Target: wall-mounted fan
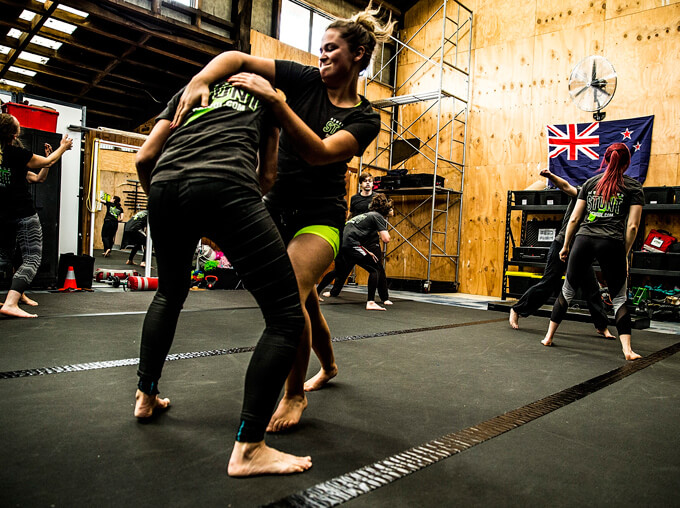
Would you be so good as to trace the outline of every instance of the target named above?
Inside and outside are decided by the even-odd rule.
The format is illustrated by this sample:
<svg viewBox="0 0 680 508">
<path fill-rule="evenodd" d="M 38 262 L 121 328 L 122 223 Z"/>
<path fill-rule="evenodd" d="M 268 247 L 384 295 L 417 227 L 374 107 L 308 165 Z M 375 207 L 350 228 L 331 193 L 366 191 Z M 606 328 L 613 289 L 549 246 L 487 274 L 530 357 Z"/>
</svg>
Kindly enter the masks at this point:
<svg viewBox="0 0 680 508">
<path fill-rule="evenodd" d="M 596 121 L 604 120 L 605 114 L 602 110 L 613 98 L 617 84 L 617 76 L 613 66 L 606 58 L 596 55 L 591 55 L 580 61 L 574 68 L 569 79 L 569 91 L 572 101 L 583 111 L 595 112 L 593 116 Z"/>
</svg>

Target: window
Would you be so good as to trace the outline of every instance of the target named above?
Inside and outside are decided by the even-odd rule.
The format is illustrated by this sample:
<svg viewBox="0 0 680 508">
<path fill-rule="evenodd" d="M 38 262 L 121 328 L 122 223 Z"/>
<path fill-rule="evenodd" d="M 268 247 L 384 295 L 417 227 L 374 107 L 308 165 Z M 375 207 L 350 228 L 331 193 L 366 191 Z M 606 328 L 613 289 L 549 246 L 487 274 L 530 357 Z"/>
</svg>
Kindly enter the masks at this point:
<svg viewBox="0 0 680 508">
<path fill-rule="evenodd" d="M 321 39 L 327 27 L 333 20 L 333 18 L 322 12 L 293 0 L 283 0 L 281 8 L 280 29 L 280 34 L 279 38 L 282 42 L 311 53 L 318 56 L 321 43 Z"/>
</svg>

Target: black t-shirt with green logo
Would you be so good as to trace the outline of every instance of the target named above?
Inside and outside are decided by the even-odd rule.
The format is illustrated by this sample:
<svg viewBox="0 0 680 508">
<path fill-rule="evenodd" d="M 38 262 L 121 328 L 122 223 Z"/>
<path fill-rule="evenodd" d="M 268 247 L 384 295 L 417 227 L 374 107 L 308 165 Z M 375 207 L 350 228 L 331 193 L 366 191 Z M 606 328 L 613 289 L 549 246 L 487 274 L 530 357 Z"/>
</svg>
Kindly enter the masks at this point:
<svg viewBox="0 0 680 508">
<path fill-rule="evenodd" d="M 368 145 L 378 134 L 380 127 L 380 115 L 373 110 L 369 101 L 363 97 L 357 106 L 346 108 L 335 107 L 330 101 L 318 68 L 283 60 L 275 60 L 275 87 L 285 92 L 287 104 L 322 140 L 342 129 L 350 132 L 358 142 L 359 148 L 356 155 L 361 155 Z M 310 166 L 299 155 L 284 130 L 280 137 L 277 180 L 267 198 L 274 207 L 283 210 L 299 210 L 313 213 L 317 224 L 341 227 L 346 213 L 345 188 L 345 175 L 350 158 L 344 161 L 318 166 Z"/>
<path fill-rule="evenodd" d="M 2 161 L 0 165 L 0 218 L 7 219 L 17 219 L 27 217 L 36 213 L 26 177 L 29 170 L 26 166 L 33 156 L 32 152 L 20 147 L 9 145 L 2 149 Z"/>
<path fill-rule="evenodd" d="M 256 175 L 258 151 L 261 133 L 264 129 L 267 116 L 259 99 L 223 81 L 212 86 L 210 92 L 210 105 L 205 108 L 196 108 L 186 121 L 169 136 L 162 153 L 152 173 L 152 183 L 189 178 L 210 178 L 239 179 L 243 184 L 259 191 L 259 183 Z M 183 89 L 181 89 L 169 102 L 166 108 L 156 119 L 173 120 Z"/>
<path fill-rule="evenodd" d="M 584 183 L 579 194 L 578 199 L 586 201 L 586 212 L 580 227 L 576 235 L 581 235 L 611 238 L 616 240 L 625 241 L 625 233 L 629 211 L 632 205 L 644 205 L 644 196 L 642 185 L 636 180 L 624 175 L 623 180 L 623 185 L 617 193 L 605 203 L 602 197 L 596 194 L 596 186 L 604 174 L 594 176 Z"/>
</svg>

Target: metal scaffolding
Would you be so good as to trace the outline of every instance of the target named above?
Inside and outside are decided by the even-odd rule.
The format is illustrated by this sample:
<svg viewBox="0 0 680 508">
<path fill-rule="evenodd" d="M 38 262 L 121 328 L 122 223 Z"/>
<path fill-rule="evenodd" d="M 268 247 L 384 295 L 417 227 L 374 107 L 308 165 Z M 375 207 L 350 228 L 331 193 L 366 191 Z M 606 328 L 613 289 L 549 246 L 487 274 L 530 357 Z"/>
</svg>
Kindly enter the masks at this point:
<svg viewBox="0 0 680 508">
<path fill-rule="evenodd" d="M 370 101 L 375 108 L 389 113 L 389 123 L 382 122 L 381 132 L 387 133 L 389 140 L 386 144 L 382 135 L 376 139 L 375 156 L 366 162 L 362 156 L 359 170 L 374 169 L 387 173 L 395 168 L 404 168 L 406 161 L 415 156 L 419 164 L 418 171 L 432 175 L 431 186 L 403 187 L 387 191 L 392 195 L 411 196 L 395 213 L 399 218 L 390 228 L 402 241 L 395 247 L 385 252 L 385 260 L 402 248 L 410 247 L 427 262 L 427 274 L 423 289 L 428 292 L 431 286 L 432 264 L 437 259 L 446 260 L 455 266 L 454 291 L 458 289 L 460 240 L 470 84 L 470 68 L 472 44 L 472 11 L 455 0 L 445 0 L 405 42 L 393 37 L 394 53 L 372 77 L 366 80 L 366 88 L 399 62 L 399 69 L 392 74 L 391 97 Z M 457 210 L 457 238 L 454 249 L 448 250 L 448 238 L 453 210 Z M 434 78 L 435 86 L 422 91 L 412 91 L 419 86 L 416 78 L 428 75 Z M 416 212 L 429 206 L 429 220 L 416 222 Z M 440 42 L 429 55 L 422 48 L 434 47 L 432 38 L 434 33 L 440 33 Z M 417 105 L 419 113 L 413 120 L 404 111 L 410 105 Z M 415 245 L 414 238 L 426 238 L 426 248 Z M 441 176 L 447 176 L 447 185 L 443 186 Z M 434 131 L 426 123 L 437 123 Z M 410 155 L 403 159 L 404 148 Z M 395 146 L 402 154 L 396 157 Z M 416 65 L 403 65 L 415 61 Z M 403 93 L 407 87 L 410 93 Z"/>
</svg>

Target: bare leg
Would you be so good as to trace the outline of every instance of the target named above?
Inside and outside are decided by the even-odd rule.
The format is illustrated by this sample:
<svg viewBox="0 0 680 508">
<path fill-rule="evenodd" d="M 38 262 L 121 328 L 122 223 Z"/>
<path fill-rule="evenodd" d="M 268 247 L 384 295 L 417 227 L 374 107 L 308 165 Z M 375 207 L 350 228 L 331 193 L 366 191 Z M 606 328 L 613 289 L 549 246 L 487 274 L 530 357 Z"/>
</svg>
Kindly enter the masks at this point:
<svg viewBox="0 0 680 508">
<path fill-rule="evenodd" d="M 266 474 L 290 474 L 304 472 L 312 466 L 311 456 L 300 457 L 284 453 L 267 446 L 264 441 L 256 443 L 249 443 L 235 442 L 233 450 L 228 464 L 227 471 L 230 476 L 237 477 L 243 477 Z"/>
<path fill-rule="evenodd" d="M 511 308 L 510 310 L 509 321 L 511 328 L 515 329 L 519 329 L 519 325 L 518 323 L 519 319 L 519 315 L 515 310 Z"/>
<path fill-rule="evenodd" d="M 167 398 L 161 398 L 157 395 L 148 395 L 142 392 L 138 389 L 135 395 L 135 403 L 134 416 L 138 418 L 148 418 L 152 416 L 155 411 L 159 411 L 167 409 L 170 405 L 170 400 Z"/>
<path fill-rule="evenodd" d="M 18 307 L 18 303 L 20 299 L 21 295 L 18 291 L 10 290 L 7 295 L 6 299 L 4 303 L 0 309 L 0 314 L 11 317 L 28 318 L 37 318 L 37 314 L 31 314 L 25 311 Z"/>
<path fill-rule="evenodd" d="M 552 346 L 552 342 L 554 337 L 554 335 L 557 330 L 559 326 L 559 324 L 551 320 L 549 326 L 547 333 L 545 337 L 541 342 L 544 346 Z"/>
<path fill-rule="evenodd" d="M 318 298 L 314 286 L 333 259 L 333 251 L 329 244 L 319 236 L 312 234 L 302 234 L 291 241 L 288 246 L 288 252 L 297 280 L 305 318 L 305 326 L 294 365 L 286 381 L 284 395 L 272 417 L 267 428 L 267 432 L 275 432 L 287 429 L 299 423 L 302 413 L 308 404 L 304 389 L 304 382 L 308 366 L 312 340 L 312 326 L 311 319 L 317 319 L 317 316 L 310 316 L 306 306 L 310 297 L 318 302 Z"/>
<path fill-rule="evenodd" d="M 315 289 L 313 289 L 306 303 L 307 311 L 309 315 L 312 328 L 312 347 L 321 364 L 319 372 L 313 377 L 304 383 L 304 391 L 314 391 L 320 389 L 329 381 L 337 375 L 338 370 L 333 351 L 330 331 L 326 321 L 314 297 L 316 296 Z"/>
<path fill-rule="evenodd" d="M 631 334 L 620 334 L 619 338 L 621 342 L 624 355 L 626 360 L 636 360 L 641 358 L 641 355 L 640 355 L 631 350 Z"/>
</svg>

